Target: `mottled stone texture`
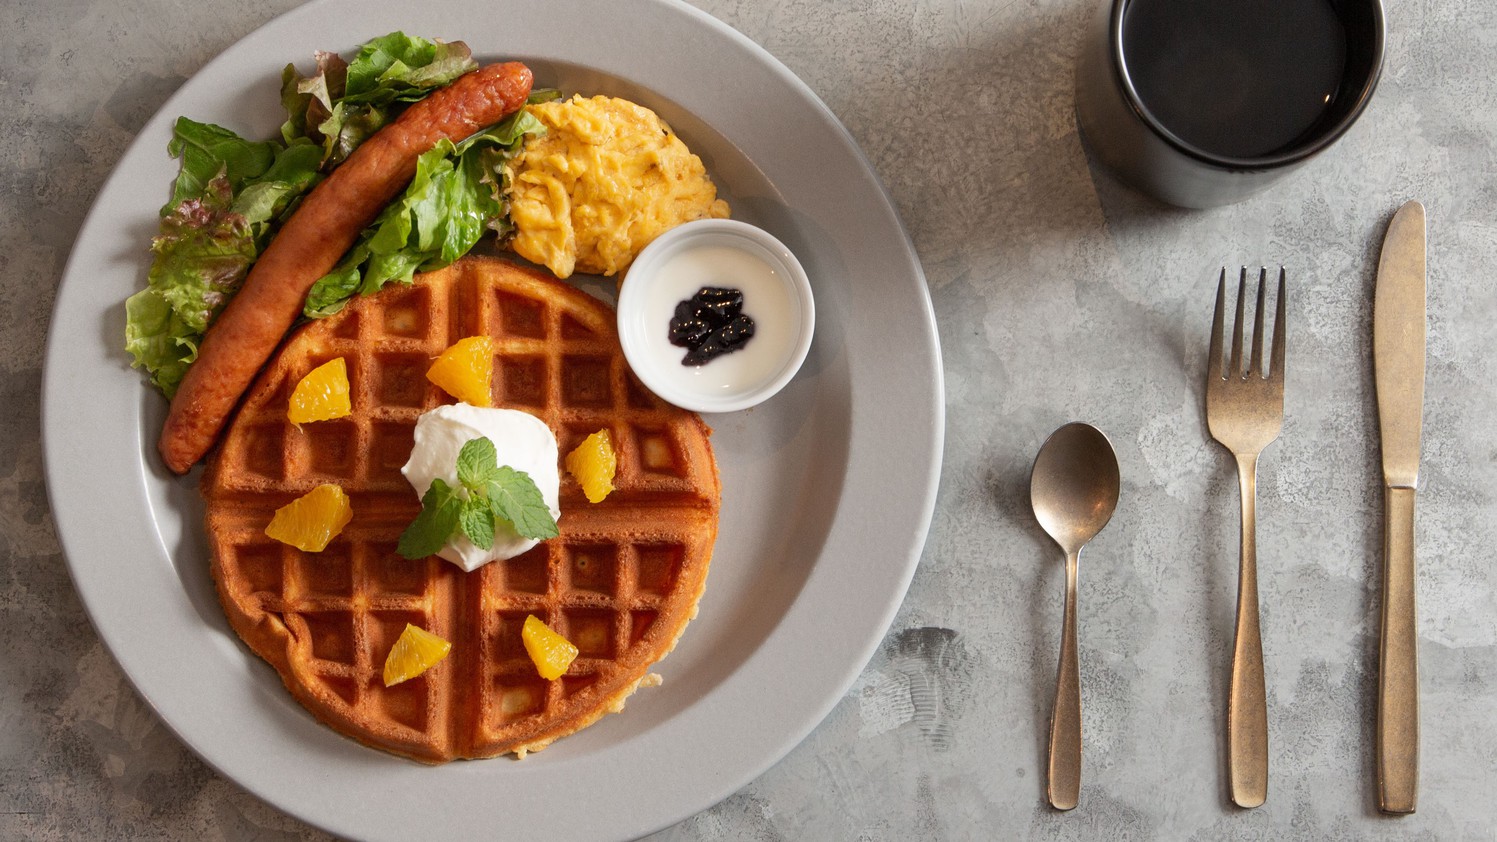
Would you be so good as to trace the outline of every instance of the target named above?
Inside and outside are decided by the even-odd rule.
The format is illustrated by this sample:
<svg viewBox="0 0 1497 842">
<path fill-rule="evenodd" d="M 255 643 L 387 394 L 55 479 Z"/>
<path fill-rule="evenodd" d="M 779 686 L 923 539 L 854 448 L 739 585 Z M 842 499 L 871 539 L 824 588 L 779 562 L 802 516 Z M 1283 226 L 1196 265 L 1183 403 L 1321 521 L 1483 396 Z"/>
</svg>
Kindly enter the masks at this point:
<svg viewBox="0 0 1497 842">
<path fill-rule="evenodd" d="M 1497 818 L 1497 508 L 1497 402 L 1492 384 L 1496 302 L 1487 277 L 1497 263 L 1497 75 L 1497 7 L 1485 0 L 1391 0 L 1384 81 L 1363 120 L 1331 151 L 1266 196 L 1207 213 L 1172 210 L 1132 194 L 1089 165 L 1072 119 L 1072 75 L 1079 34 L 1092 9 L 1084 0 L 832 0 L 702 0 L 698 5 L 741 30 L 797 72 L 847 125 L 887 185 L 924 262 L 942 338 L 948 415 L 944 476 L 925 557 L 886 641 L 847 697 L 797 751 L 733 798 L 659 835 L 670 840 L 1068 838 L 1137 839 L 1493 839 Z M 45 327 L 58 277 L 91 199 L 135 132 L 170 93 L 214 55 L 294 1 L 13 0 L 0 17 L 0 396 L 0 838 L 291 839 L 321 836 L 228 783 L 183 748 L 137 697 L 90 629 L 64 568 L 46 503 L 39 449 L 38 397 Z M 1377 816 L 1370 785 L 1381 513 L 1369 336 L 1375 263 L 1385 221 L 1405 198 L 1424 199 L 1430 214 L 1429 373 L 1418 541 L 1424 773 L 1419 813 L 1399 820 Z M 1288 419 L 1260 469 L 1259 545 L 1271 736 L 1272 789 L 1266 807 L 1245 813 L 1226 806 L 1221 731 L 1236 585 L 1237 492 L 1230 458 L 1207 438 L 1201 413 L 1206 333 L 1220 266 L 1286 264 L 1292 284 Z M 1111 436 L 1123 465 L 1123 498 L 1113 523 L 1086 553 L 1081 571 L 1085 770 L 1080 808 L 1063 816 L 1042 807 L 1045 734 L 1058 646 L 1063 565 L 1027 511 L 1027 466 L 1047 433 L 1071 419 L 1092 421 Z"/>
</svg>

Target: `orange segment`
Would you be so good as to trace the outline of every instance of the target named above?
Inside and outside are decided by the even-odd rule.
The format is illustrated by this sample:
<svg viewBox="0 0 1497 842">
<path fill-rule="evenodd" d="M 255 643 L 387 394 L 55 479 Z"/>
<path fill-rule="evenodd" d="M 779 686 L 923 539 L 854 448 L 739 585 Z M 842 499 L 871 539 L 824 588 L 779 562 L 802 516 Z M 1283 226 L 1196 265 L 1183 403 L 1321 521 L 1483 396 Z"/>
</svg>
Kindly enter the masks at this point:
<svg viewBox="0 0 1497 842">
<path fill-rule="evenodd" d="M 612 481 L 615 477 L 617 462 L 609 431 L 604 429 L 592 434 L 566 456 L 564 465 L 581 486 L 587 499 L 592 503 L 601 502 L 614 488 Z"/>
<path fill-rule="evenodd" d="M 460 340 L 439 355 L 427 372 L 427 378 L 455 398 L 470 405 L 487 407 L 491 405 L 490 390 L 493 367 L 494 342 L 490 336 L 472 336 Z"/>
<path fill-rule="evenodd" d="M 288 410 L 288 419 L 295 424 L 327 420 L 345 417 L 351 413 L 350 388 L 344 357 L 338 357 L 314 369 L 299 381 L 292 395 Z"/>
<path fill-rule="evenodd" d="M 534 615 L 528 615 L 522 628 L 522 639 L 528 654 L 536 666 L 541 677 L 548 680 L 554 680 L 562 675 L 577 656 L 579 651 L 577 647 L 551 629 Z"/>
<path fill-rule="evenodd" d="M 451 650 L 451 643 L 440 637 L 408 623 L 389 653 L 383 668 L 383 679 L 385 686 L 389 687 L 418 676 L 445 658 Z"/>
<path fill-rule="evenodd" d="M 264 531 L 267 536 L 307 552 L 320 552 L 338 535 L 351 519 L 352 513 L 349 498 L 338 485 L 322 484 L 307 494 L 278 509 Z"/>
</svg>

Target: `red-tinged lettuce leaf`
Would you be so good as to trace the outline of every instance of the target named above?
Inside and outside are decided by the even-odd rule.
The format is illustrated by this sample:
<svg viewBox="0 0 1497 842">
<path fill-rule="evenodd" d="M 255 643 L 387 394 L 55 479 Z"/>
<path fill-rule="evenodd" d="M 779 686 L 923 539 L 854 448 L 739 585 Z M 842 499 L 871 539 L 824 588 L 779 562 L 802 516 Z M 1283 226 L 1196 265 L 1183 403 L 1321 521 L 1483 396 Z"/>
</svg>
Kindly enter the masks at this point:
<svg viewBox="0 0 1497 842">
<path fill-rule="evenodd" d="M 153 382 L 171 398 L 187 367 L 196 359 L 198 343 L 208 323 L 239 286 L 257 252 L 249 221 L 232 209 L 233 195 L 227 175 L 222 171 L 206 183 L 203 196 L 182 200 L 162 218 L 160 232 L 151 242 L 154 259 L 148 275 L 149 286 L 126 301 L 126 349 L 134 356 L 134 366 L 147 368 Z"/>
<path fill-rule="evenodd" d="M 177 121 L 168 150 L 182 161 L 172 200 L 163 208 L 159 232 L 152 242 L 153 261 L 148 274 L 148 287 L 127 300 L 126 348 L 134 358 L 134 366 L 147 368 L 154 383 L 170 398 L 197 352 L 197 346 L 209 323 L 241 285 L 250 265 L 297 201 L 320 179 L 321 148 L 304 139 L 285 148 L 276 142 L 250 142 L 221 127 L 182 118 Z"/>
<path fill-rule="evenodd" d="M 282 138 L 288 145 L 300 139 L 321 140 L 315 128 L 329 117 L 336 101 L 342 98 L 346 81 L 347 63 L 336 52 L 317 51 L 314 56 L 317 70 L 313 76 L 303 77 L 298 73 L 295 64 L 287 64 L 282 73 L 281 102 L 289 117 L 281 129 Z"/>
<path fill-rule="evenodd" d="M 157 291 L 188 326 L 200 331 L 205 330 L 210 319 L 238 288 L 257 252 L 249 222 L 233 209 L 233 195 L 226 177 L 221 175 L 211 181 L 202 197 L 183 200 L 161 220 L 160 233 L 153 239 L 151 247 L 155 257 L 148 276 L 149 286 Z"/>
</svg>

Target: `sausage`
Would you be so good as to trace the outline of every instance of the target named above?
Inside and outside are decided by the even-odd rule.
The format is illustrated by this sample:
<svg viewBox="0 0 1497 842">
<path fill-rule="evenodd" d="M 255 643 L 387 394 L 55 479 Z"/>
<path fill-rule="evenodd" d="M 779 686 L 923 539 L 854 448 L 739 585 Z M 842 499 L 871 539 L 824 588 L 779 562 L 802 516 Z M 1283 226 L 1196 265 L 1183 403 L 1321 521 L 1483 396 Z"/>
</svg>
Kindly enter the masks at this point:
<svg viewBox="0 0 1497 842">
<path fill-rule="evenodd" d="M 187 371 L 172 402 L 157 448 L 169 469 L 185 474 L 211 448 L 240 398 L 300 314 L 310 287 L 337 264 L 359 235 L 414 177 L 418 157 L 444 138 L 458 141 L 520 109 L 530 93 L 533 77 L 526 65 L 513 62 L 486 66 L 465 75 L 414 104 L 360 146 L 304 199 L 251 269 L 241 289 L 209 327 L 200 346 L 198 359 Z"/>
</svg>

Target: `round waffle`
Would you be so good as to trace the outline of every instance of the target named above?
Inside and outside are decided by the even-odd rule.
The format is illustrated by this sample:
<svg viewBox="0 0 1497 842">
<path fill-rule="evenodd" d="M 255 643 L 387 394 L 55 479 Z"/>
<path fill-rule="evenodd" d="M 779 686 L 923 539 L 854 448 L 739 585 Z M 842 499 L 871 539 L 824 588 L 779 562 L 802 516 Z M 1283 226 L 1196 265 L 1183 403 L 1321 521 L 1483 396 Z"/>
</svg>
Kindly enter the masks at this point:
<svg viewBox="0 0 1497 842">
<path fill-rule="evenodd" d="M 426 762 L 534 751 L 615 711 L 640 684 L 652 682 L 647 669 L 671 650 L 695 610 L 705 582 L 718 522 L 720 484 L 706 426 L 696 414 L 672 407 L 645 390 L 630 373 L 619 346 L 612 309 L 550 276 L 497 259 L 469 257 L 406 286 L 395 285 L 295 333 L 256 381 L 202 480 L 213 574 L 226 615 L 241 638 L 279 672 L 290 692 L 322 722 L 366 744 Z M 564 455 L 589 434 L 607 428 L 619 456 L 615 491 L 599 504 L 587 503 L 578 484 L 562 470 L 560 534 L 523 555 L 467 573 L 436 556 L 409 562 L 395 553 L 398 537 L 420 510 L 415 492 L 401 474 L 420 413 L 453 400 L 424 377 L 432 360 L 458 339 L 481 333 L 495 338 L 492 405 L 529 411 L 552 427 Z M 353 520 L 323 552 L 308 554 L 263 535 L 273 511 L 323 483 L 338 483 L 351 498 Z M 339 355 L 347 361 L 353 412 L 347 418 L 296 426 L 285 419 L 291 391 L 308 371 Z M 415 679 L 387 688 L 380 677 L 386 655 L 408 622 L 453 642 L 450 657 Z M 580 655 L 559 680 L 540 679 L 521 642 L 521 625 L 532 613 L 579 647 Z"/>
</svg>

